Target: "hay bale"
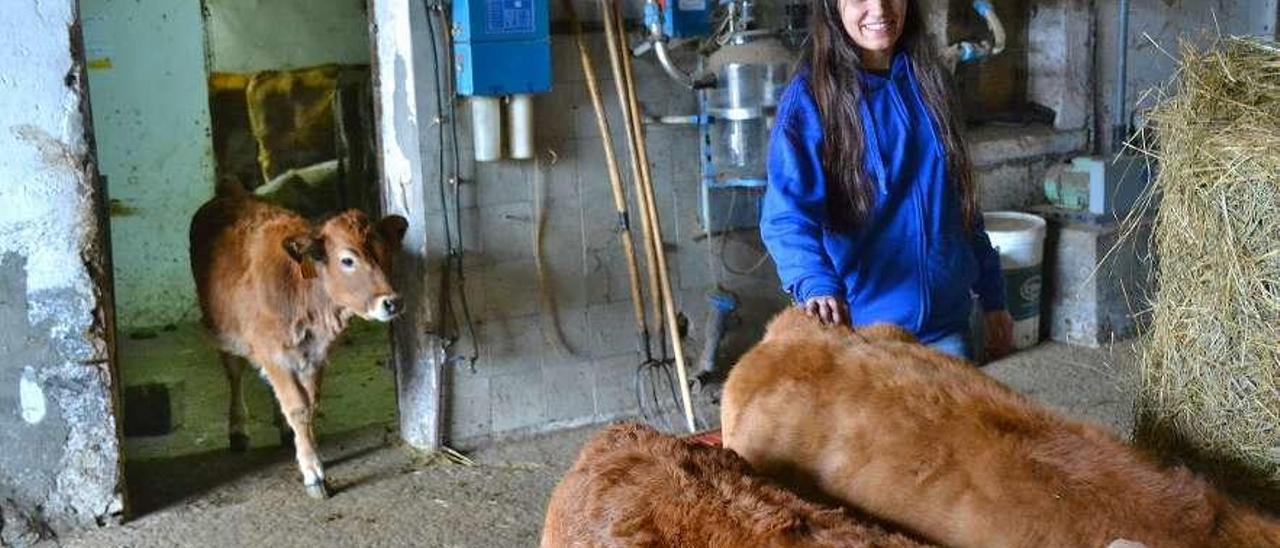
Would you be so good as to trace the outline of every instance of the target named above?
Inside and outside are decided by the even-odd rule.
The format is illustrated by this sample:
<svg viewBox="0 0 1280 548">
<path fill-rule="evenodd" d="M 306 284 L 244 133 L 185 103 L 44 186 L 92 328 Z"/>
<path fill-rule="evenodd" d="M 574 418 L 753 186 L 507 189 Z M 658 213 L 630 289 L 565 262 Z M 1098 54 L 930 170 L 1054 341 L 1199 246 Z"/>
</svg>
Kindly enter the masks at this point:
<svg viewBox="0 0 1280 548">
<path fill-rule="evenodd" d="M 1181 458 L 1236 487 L 1266 487 L 1273 491 L 1280 485 L 1280 309 L 1280 49 L 1274 42 L 1230 37 L 1203 51 L 1184 45 L 1180 67 L 1172 84 L 1162 92 L 1149 117 L 1156 132 L 1156 146 L 1148 151 L 1160 166 L 1153 190 L 1159 201 L 1152 238 L 1159 261 L 1150 329 L 1142 341 L 1136 441 Z"/>
</svg>

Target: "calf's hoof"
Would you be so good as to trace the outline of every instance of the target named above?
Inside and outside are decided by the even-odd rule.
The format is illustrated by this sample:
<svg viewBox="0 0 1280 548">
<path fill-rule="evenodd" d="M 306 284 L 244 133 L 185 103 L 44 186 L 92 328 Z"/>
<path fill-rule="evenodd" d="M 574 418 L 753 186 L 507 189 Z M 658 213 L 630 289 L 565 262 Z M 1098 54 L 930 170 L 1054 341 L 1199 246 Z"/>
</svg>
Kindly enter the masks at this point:
<svg viewBox="0 0 1280 548">
<path fill-rule="evenodd" d="M 309 484 L 304 484 L 305 489 L 308 496 L 314 499 L 321 500 L 328 498 L 328 491 L 325 482 L 322 480 Z"/>
<path fill-rule="evenodd" d="M 231 452 L 241 453 L 246 451 L 249 447 L 249 439 L 247 435 L 243 433 L 234 433 L 229 435 L 229 447 Z"/>
</svg>

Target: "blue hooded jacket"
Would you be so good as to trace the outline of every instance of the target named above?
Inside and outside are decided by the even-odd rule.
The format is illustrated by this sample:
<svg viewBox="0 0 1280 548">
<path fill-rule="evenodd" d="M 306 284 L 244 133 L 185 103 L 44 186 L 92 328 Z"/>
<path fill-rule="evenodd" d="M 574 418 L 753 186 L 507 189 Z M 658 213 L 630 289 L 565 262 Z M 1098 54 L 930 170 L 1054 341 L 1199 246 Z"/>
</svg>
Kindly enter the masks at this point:
<svg viewBox="0 0 1280 548">
<path fill-rule="evenodd" d="M 1004 284 L 999 261 L 978 215 L 970 232 L 964 229 L 959 198 L 946 173 L 945 149 L 914 76 L 908 53 L 895 54 L 888 74 L 862 72 L 863 98 L 860 106 L 866 146 L 864 169 L 876 182 L 878 189 L 871 217 L 856 228 L 839 228 L 829 221 L 827 182 L 821 159 L 823 132 L 819 112 L 811 93 L 806 70 L 795 76 L 782 96 L 769 147 L 768 185 L 762 205 L 761 236 L 776 264 L 784 289 L 799 303 L 817 296 L 844 296 L 854 325 L 890 322 L 908 329 L 926 344 L 967 329 L 972 306 L 971 291 L 978 293 L 987 312 L 1005 308 Z"/>
</svg>

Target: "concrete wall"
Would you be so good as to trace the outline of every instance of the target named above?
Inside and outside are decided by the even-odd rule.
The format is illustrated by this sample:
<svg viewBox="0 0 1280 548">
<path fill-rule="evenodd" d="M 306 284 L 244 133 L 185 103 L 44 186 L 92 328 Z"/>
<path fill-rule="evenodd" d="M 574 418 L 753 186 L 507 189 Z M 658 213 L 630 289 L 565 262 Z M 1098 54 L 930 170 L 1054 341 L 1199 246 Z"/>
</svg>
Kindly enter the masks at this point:
<svg viewBox="0 0 1280 548">
<path fill-rule="evenodd" d="M 535 97 L 536 146 L 540 153 L 555 150 L 555 164 L 544 161 L 542 175 L 546 221 L 543 249 L 551 299 L 540 300 L 533 246 L 534 172 L 533 161 L 472 162 L 469 119 L 465 105 L 459 107 L 463 182 L 460 205 L 467 297 L 474 315 L 479 354 L 473 371 L 464 361 L 452 361 L 445 374 L 446 439 L 464 446 L 495 438 L 602 420 L 635 413 L 634 373 L 643 359 L 637 348 L 625 262 L 614 230 L 616 223 L 602 145 L 572 36 L 553 35 L 554 92 Z M 695 129 L 684 127 L 650 127 L 647 133 L 655 187 L 678 307 L 690 320 L 690 335 L 685 344 L 691 367 L 701 348 L 707 291 L 717 279 L 742 300 L 740 321 L 726 345 L 739 352 L 758 337 L 764 319 L 786 303 L 767 260 L 750 275 L 740 276 L 710 270 L 706 239 L 699 238 L 697 215 L 699 172 Z M 647 56 L 636 63 L 639 98 L 649 113 L 690 114 L 697 109 L 694 94 L 677 89 Z M 588 34 L 619 157 L 627 156 L 623 128 L 601 33 Z M 762 250 L 754 233 L 746 231 L 725 244 L 727 262 L 744 270 L 760 261 Z M 435 224 L 445 213 L 434 190 L 435 181 L 428 181 L 428 215 L 433 216 L 432 249 L 439 254 L 444 247 L 443 223 Z M 428 161 L 435 161 L 440 143 L 434 126 L 424 125 L 421 151 Z M 418 105 L 434 105 L 434 88 L 420 78 Z M 558 325 L 570 352 L 559 351 L 547 336 Z M 450 355 L 469 355 L 472 344 L 465 332 Z M 639 214 L 632 201 L 633 236 L 640 243 Z M 424 29 L 415 29 L 419 45 L 428 43 Z"/>
<path fill-rule="evenodd" d="M 1194 39 L 1201 43 L 1208 37 L 1216 36 L 1220 28 L 1221 35 L 1255 35 L 1276 36 L 1277 0 L 1132 0 L 1128 48 L 1129 54 L 1128 103 L 1130 114 L 1144 91 L 1167 80 L 1171 76 L 1178 50 L 1180 38 Z M 1097 97 L 1101 135 L 1108 144 L 1116 89 L 1118 21 L 1116 0 L 1100 0 L 1095 3 L 1097 26 L 1097 74 L 1101 81 Z"/>
<path fill-rule="evenodd" d="M 93 150 L 87 111 L 83 61 L 76 58 L 81 48 L 75 0 L 37 0 L 7 11 L 0 23 L 0 96 L 0 206 L 0 544 L 26 545 L 50 533 L 117 521 L 124 504 L 113 385 L 117 382 L 111 349 L 110 276 L 101 211 L 102 191 L 91 161 Z"/>
<path fill-rule="evenodd" d="M 1045 171 L 1053 162 L 1076 153 L 1104 150 L 1109 144 L 1116 85 L 1118 22 L 1116 0 L 1089 3 L 1082 0 L 1037 0 L 1031 8 L 1028 97 L 1057 111 L 1054 131 L 989 128 L 970 133 L 985 209 L 1016 209 L 1043 202 L 1041 180 Z M 1200 44 L 1220 30 L 1222 35 L 1250 34 L 1275 36 L 1278 5 L 1276 1 L 1132 0 L 1129 45 L 1128 103 L 1131 113 L 1145 91 L 1168 80 L 1172 73 L 1181 38 L 1197 39 Z"/>
<path fill-rule="evenodd" d="M 192 213 L 212 194 L 214 173 L 200 6 L 195 2 L 174 2 L 166 0 L 85 0 L 81 3 L 98 150 L 99 169 L 107 178 L 108 193 L 114 204 L 112 230 L 119 321 L 123 326 L 152 326 L 199 317 L 188 262 L 187 227 Z"/>
<path fill-rule="evenodd" d="M 1027 31 L 1028 44 L 1027 59 L 1028 70 L 1027 99 L 1055 110 L 1054 128 L 1062 130 L 1090 129 L 1093 110 L 1092 92 L 1095 81 L 1092 71 L 1094 50 L 1093 21 L 1090 2 L 1086 0 L 1040 1 L 1032 12 Z"/>
<path fill-rule="evenodd" d="M 535 97 L 536 144 L 539 151 L 555 150 L 556 164 L 542 167 L 547 224 L 543 247 L 550 280 L 550 300 L 540 298 L 533 245 L 534 169 L 531 161 L 472 162 L 468 109 L 461 103 L 458 109 L 463 179 L 459 205 L 466 292 L 476 323 L 479 357 L 473 370 L 466 361 L 450 360 L 444 375 L 445 436 L 452 444 L 465 446 L 503 437 L 604 420 L 636 412 L 635 373 L 643 358 L 636 349 L 626 266 L 614 230 L 616 223 L 601 141 L 572 35 L 553 35 L 554 92 Z M 696 129 L 689 127 L 650 126 L 647 132 L 658 201 L 678 307 L 690 321 L 686 350 L 691 366 L 702 348 L 708 290 L 718 285 L 735 293 L 742 304 L 719 361 L 725 367 L 757 340 L 767 319 L 787 302 L 754 230 L 708 240 L 701 235 L 698 220 L 699 161 Z M 1087 148 L 1088 136 L 1078 104 L 1066 132 L 1045 128 L 1029 133 L 1000 128 L 975 136 L 975 155 L 986 208 L 1017 209 L 1042 201 L 1039 180 L 1049 163 Z M 671 82 L 648 55 L 636 61 L 639 100 L 648 115 L 694 114 L 696 97 Z M 587 34 L 620 159 L 627 155 L 613 83 L 601 33 Z M 427 209 L 431 224 L 429 249 L 437 256 L 444 254 L 443 216 L 453 214 L 451 199 L 442 208 L 433 181 L 427 180 Z M 429 113 L 421 115 L 421 150 L 426 163 L 436 163 L 440 141 Z M 428 72 L 418 78 L 418 108 L 436 102 Z M 430 60 L 426 28 L 414 27 L 420 57 Z M 465 329 L 449 355 L 463 358 L 472 351 Z M 594 2 L 574 2 L 583 20 L 598 21 Z M 571 352 L 561 352 L 547 337 L 558 325 Z M 632 198 L 633 235 L 640 242 L 638 215 Z M 631 178 L 624 162 L 624 181 Z"/>
<path fill-rule="evenodd" d="M 210 48 L 211 71 L 250 72 L 274 69 L 288 69 L 328 63 L 365 64 L 369 62 L 368 19 L 365 0 L 205 0 Z"/>
</svg>

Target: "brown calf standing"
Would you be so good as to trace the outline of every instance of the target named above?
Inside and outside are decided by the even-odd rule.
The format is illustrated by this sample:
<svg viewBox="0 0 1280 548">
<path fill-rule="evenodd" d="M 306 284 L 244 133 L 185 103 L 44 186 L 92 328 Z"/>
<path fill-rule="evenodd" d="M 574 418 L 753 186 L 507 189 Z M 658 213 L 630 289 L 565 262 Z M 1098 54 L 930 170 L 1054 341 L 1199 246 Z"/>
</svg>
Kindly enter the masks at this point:
<svg viewBox="0 0 1280 548">
<path fill-rule="evenodd" d="M 869 523 L 859 522 L 843 510 L 820 507 L 754 476 L 745 462 L 731 452 L 668 436 L 639 424 L 623 424 L 604 429 L 585 445 L 573 467 L 555 489 L 550 500 L 541 543 L 542 548 L 649 547 L 695 548 L 708 547 L 862 547 L 915 548 L 923 545 Z"/>
<path fill-rule="evenodd" d="M 404 217 L 388 216 L 374 226 L 361 211 L 347 211 L 314 227 L 294 213 L 246 196 L 217 197 L 203 205 L 193 218 L 190 230 L 191 264 L 205 325 L 217 339 L 231 389 L 229 437 L 232 450 L 243 450 L 248 446 L 241 382 L 244 358 L 256 366 L 270 385 L 294 438 L 296 456 L 308 495 L 319 498 L 327 497 L 322 466 L 315 452 L 312 424 L 329 346 L 346 327 L 352 316 L 388 322 L 402 310 L 401 299 L 387 282 L 393 254 L 408 227 Z"/>
<path fill-rule="evenodd" d="M 722 421 L 725 446 L 738 452 L 758 470 L 803 489 L 815 489 L 947 546 L 992 548 L 1036 546 L 1104 547 L 1120 538 L 1162 547 L 1280 546 L 1280 530 L 1275 522 L 1232 502 L 1184 468 L 1162 466 L 1102 428 L 1063 417 L 1010 390 L 969 365 L 915 343 L 905 332 L 887 326 L 858 331 L 821 326 L 798 310 L 788 310 L 771 322 L 763 341 L 745 355 L 730 374 L 722 397 Z"/>
</svg>

